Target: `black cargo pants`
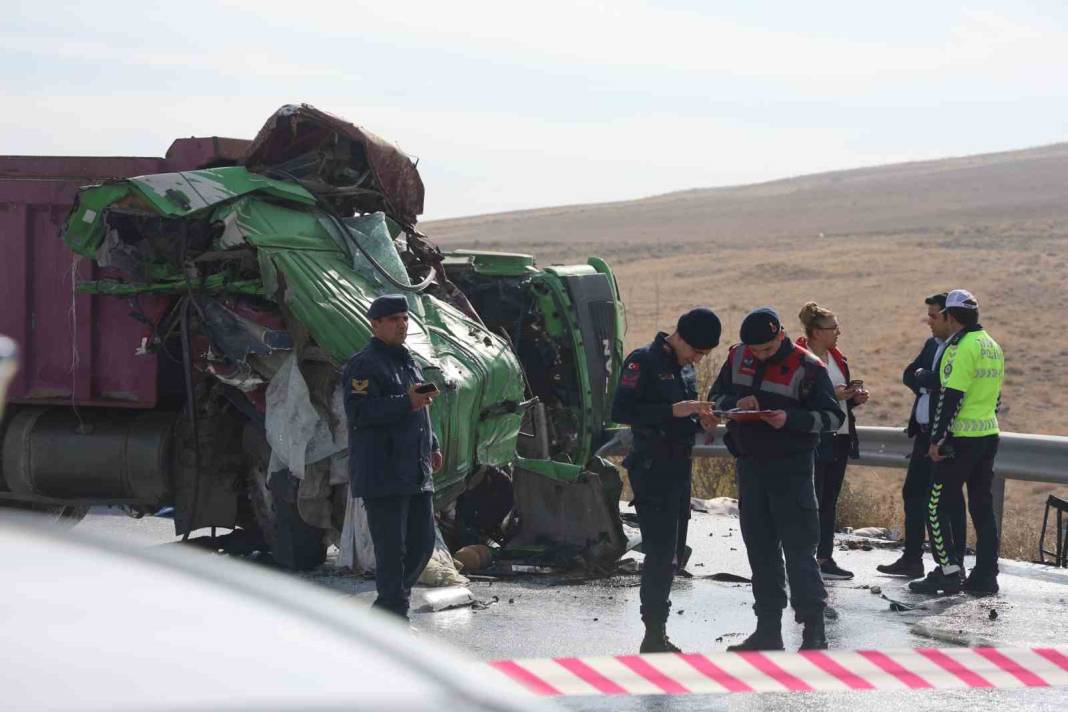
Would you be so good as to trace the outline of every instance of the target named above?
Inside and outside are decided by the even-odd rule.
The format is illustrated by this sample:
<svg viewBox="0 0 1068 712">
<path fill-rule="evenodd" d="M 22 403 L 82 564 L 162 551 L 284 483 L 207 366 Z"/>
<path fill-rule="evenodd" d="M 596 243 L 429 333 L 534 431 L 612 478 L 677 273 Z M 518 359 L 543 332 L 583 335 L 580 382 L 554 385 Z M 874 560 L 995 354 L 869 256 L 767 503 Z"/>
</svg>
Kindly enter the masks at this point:
<svg viewBox="0 0 1068 712">
<path fill-rule="evenodd" d="M 929 433 L 921 431 L 916 434 L 913 440 L 913 446 L 902 491 L 905 519 L 904 533 L 905 541 L 903 555 L 909 559 L 921 560 L 928 521 L 928 505 L 931 490 L 932 462 L 928 456 L 930 442 Z M 966 548 L 966 515 L 962 490 L 943 491 L 942 501 L 952 524 L 956 552 L 959 560 L 963 560 Z"/>
<path fill-rule="evenodd" d="M 364 499 L 369 528 L 375 552 L 377 598 L 372 607 L 406 618 L 409 610 L 410 592 L 433 553 L 435 542 L 432 493 L 426 492 L 418 494 L 370 498 Z"/>
<path fill-rule="evenodd" d="M 992 486 L 994 475 L 993 466 L 999 443 L 999 435 L 981 437 L 952 437 L 954 456 L 933 464 L 932 484 L 928 510 L 929 534 L 936 563 L 940 566 L 961 565 L 962 557 L 957 541 L 957 527 L 951 516 L 952 508 L 948 503 L 953 496 L 959 497 L 963 485 L 967 483 L 968 507 L 976 533 L 976 561 L 973 573 L 979 577 L 997 575 L 998 567 L 999 536 L 993 506 Z"/>
<path fill-rule="evenodd" d="M 818 506 L 813 483 L 813 452 L 772 459 L 739 458 L 736 464 L 738 484 L 740 526 L 751 569 L 755 611 L 758 618 L 779 621 L 787 604 L 786 581 L 790 584 L 790 600 L 798 623 L 823 614 L 827 596 L 816 559 L 819 530 Z"/>
<path fill-rule="evenodd" d="M 675 570 L 675 563 L 685 539 L 690 509 L 690 460 L 657 461 L 638 456 L 638 466 L 628 469 L 642 540 L 641 546 L 644 558 L 641 576 L 640 595 L 642 620 L 648 623 L 665 623 L 670 610 L 670 593 Z"/>
</svg>

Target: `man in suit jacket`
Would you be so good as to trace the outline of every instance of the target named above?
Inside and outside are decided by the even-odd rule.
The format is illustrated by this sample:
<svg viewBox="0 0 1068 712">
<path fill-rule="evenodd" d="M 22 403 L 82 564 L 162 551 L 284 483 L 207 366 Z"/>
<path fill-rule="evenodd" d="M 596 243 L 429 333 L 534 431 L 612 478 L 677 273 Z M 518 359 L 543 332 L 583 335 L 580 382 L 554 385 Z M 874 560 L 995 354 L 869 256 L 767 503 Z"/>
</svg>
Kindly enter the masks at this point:
<svg viewBox="0 0 1068 712">
<path fill-rule="evenodd" d="M 947 339 L 953 334 L 943 311 L 948 293 L 939 293 L 926 298 L 927 320 L 932 335 L 925 343 L 919 355 L 905 368 L 902 381 L 916 395 L 906 432 L 914 441 L 902 494 L 905 514 L 905 545 L 903 555 L 893 563 L 877 566 L 878 571 L 885 574 L 903 576 L 913 579 L 924 577 L 922 557 L 927 518 L 926 510 L 931 482 L 932 463 L 928 455 L 930 443 L 930 428 L 941 384 L 937 364 Z M 949 504 L 954 532 L 964 532 L 966 523 L 963 495 L 956 493 Z M 956 544 L 959 557 L 964 555 L 965 542 L 963 537 Z"/>
</svg>

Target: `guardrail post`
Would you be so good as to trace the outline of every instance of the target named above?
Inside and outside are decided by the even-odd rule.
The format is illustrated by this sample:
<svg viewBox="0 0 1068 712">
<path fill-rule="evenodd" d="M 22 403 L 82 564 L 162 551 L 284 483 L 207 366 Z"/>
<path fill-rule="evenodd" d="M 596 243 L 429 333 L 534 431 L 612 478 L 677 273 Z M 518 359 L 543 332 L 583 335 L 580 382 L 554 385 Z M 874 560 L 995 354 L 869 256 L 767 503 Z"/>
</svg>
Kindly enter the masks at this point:
<svg viewBox="0 0 1068 712">
<path fill-rule="evenodd" d="M 1004 476 L 999 474 L 995 474 L 992 484 L 993 508 L 998 530 L 999 536 L 1003 530 L 1002 526 L 1004 510 L 1004 503 L 1006 480 Z"/>
</svg>

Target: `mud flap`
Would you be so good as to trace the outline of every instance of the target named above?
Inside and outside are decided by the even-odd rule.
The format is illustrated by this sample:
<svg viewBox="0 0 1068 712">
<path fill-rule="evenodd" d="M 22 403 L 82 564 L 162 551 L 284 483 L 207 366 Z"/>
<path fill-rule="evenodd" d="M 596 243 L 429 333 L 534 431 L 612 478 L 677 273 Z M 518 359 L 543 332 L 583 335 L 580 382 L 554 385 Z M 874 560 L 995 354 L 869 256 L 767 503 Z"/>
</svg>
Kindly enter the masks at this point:
<svg viewBox="0 0 1068 712">
<path fill-rule="evenodd" d="M 514 484 L 515 503 L 520 517 L 519 531 L 509 543 L 509 547 L 530 546 L 555 546 L 577 549 L 588 563 L 605 564 L 614 562 L 625 552 L 627 543 L 619 512 L 619 499 L 622 487 L 618 473 L 612 465 L 599 458 L 594 458 L 587 468 L 543 460 L 520 459 L 515 467 Z"/>
</svg>

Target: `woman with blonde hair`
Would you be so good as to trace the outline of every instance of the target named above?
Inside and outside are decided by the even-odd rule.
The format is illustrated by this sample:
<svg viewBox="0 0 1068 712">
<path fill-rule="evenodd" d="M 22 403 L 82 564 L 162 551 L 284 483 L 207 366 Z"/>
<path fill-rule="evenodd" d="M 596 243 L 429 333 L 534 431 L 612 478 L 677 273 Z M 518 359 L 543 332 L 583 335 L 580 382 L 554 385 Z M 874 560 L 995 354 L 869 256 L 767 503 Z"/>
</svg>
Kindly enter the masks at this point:
<svg viewBox="0 0 1068 712">
<path fill-rule="evenodd" d="M 797 345 L 812 352 L 826 364 L 835 393 L 847 417 L 839 431 L 823 434 L 816 452 L 814 484 L 819 508 L 820 534 L 817 557 L 821 573 L 825 579 L 852 579 L 853 573 L 842 569 L 833 561 L 833 544 L 837 502 L 843 485 L 848 459 L 859 457 L 859 442 L 857 436 L 853 408 L 867 402 L 869 395 L 860 380 L 852 380 L 847 360 L 837 347 L 841 331 L 838 319 L 833 312 L 814 302 L 809 302 L 802 307 L 799 318 L 806 334 L 797 339 Z"/>
</svg>

